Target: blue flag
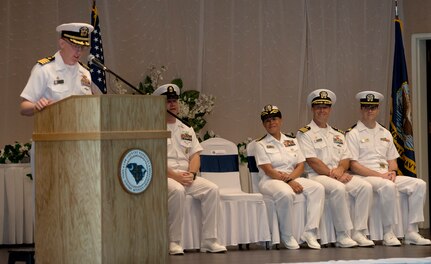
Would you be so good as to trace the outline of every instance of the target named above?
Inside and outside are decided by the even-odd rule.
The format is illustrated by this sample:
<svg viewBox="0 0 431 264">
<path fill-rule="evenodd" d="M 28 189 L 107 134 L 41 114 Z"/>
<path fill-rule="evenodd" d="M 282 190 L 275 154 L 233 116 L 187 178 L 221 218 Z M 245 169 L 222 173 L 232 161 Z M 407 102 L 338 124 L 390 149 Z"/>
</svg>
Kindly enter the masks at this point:
<svg viewBox="0 0 431 264">
<path fill-rule="evenodd" d="M 416 168 L 414 148 L 413 137 L 412 120 L 411 116 L 412 108 L 411 104 L 406 63 L 405 59 L 401 27 L 401 21 L 397 19 L 395 21 L 395 43 L 392 86 L 390 116 L 390 131 L 393 137 L 395 145 L 400 155 L 398 159 L 398 174 L 414 177 L 416 177 Z"/>
<path fill-rule="evenodd" d="M 90 54 L 94 55 L 96 58 L 104 64 L 104 60 L 102 40 L 101 32 L 99 22 L 99 18 L 96 6 L 96 2 L 94 0 L 91 15 L 91 24 L 94 28 L 94 30 L 91 34 L 91 45 Z M 107 92 L 106 84 L 105 71 L 104 71 L 93 64 L 89 64 L 92 81 L 101 91 L 102 93 L 106 94 Z"/>
</svg>

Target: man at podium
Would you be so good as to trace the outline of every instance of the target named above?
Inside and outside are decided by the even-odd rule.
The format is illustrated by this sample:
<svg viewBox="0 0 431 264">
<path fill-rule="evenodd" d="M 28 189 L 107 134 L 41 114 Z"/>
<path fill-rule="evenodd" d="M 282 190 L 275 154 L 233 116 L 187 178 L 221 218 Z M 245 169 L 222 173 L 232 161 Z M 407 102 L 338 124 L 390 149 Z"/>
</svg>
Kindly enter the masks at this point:
<svg viewBox="0 0 431 264">
<path fill-rule="evenodd" d="M 60 25 L 56 29 L 60 34 L 60 38 L 58 42 L 60 49 L 53 56 L 49 56 L 39 60 L 32 70 L 28 81 L 24 89 L 21 94 L 23 100 L 21 103 L 21 114 L 28 116 L 32 116 L 35 111 L 40 111 L 53 102 L 58 101 L 72 95 L 91 95 L 91 76 L 86 66 L 79 61 L 80 58 L 90 45 L 90 34 L 93 30 L 93 26 L 85 23 L 70 23 Z"/>
<path fill-rule="evenodd" d="M 213 183 L 201 177 L 195 177 L 200 167 L 200 153 L 203 149 L 199 143 L 193 128 L 188 127 L 171 115 L 167 115 L 167 128 L 171 133 L 171 138 L 168 138 L 167 150 L 168 170 L 167 174 L 168 180 L 168 213 L 169 235 L 170 242 L 169 247 L 169 253 L 173 255 L 180 255 L 185 254 L 180 244 L 182 236 L 182 225 L 184 210 L 184 206 L 187 194 L 201 201 L 202 217 L 203 221 L 202 226 L 202 239 L 200 252 L 227 252 L 226 248 L 217 242 L 217 214 L 220 201 L 218 187 Z M 159 87 L 154 91 L 153 95 L 167 95 L 167 109 L 175 114 L 179 113 L 179 106 L 178 101 L 180 90 L 176 84 L 166 84 Z"/>
</svg>

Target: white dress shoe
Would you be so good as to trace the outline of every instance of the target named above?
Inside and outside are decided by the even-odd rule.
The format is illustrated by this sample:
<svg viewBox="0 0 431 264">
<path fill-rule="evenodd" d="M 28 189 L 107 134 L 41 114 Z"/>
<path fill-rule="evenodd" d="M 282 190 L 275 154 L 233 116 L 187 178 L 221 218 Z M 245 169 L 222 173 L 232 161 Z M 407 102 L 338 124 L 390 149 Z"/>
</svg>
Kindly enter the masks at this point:
<svg viewBox="0 0 431 264">
<path fill-rule="evenodd" d="M 201 245 L 200 252 L 220 253 L 225 252 L 227 251 L 226 247 L 225 247 L 221 245 L 214 239 L 207 239 L 203 241 Z"/>
<path fill-rule="evenodd" d="M 337 235 L 336 247 L 347 248 L 356 247 L 358 246 L 357 242 L 351 239 L 350 236 L 345 233 L 344 233 Z"/>
<path fill-rule="evenodd" d="M 401 246 L 401 244 L 397 237 L 396 237 L 392 231 L 391 231 L 384 234 L 383 245 L 388 246 Z"/>
<path fill-rule="evenodd" d="M 287 236 L 289 237 L 285 240 L 282 240 L 283 243 L 286 248 L 289 249 L 293 250 L 295 249 L 299 249 L 299 245 L 293 236 Z"/>
<path fill-rule="evenodd" d="M 352 239 L 357 242 L 360 247 L 371 247 L 375 246 L 374 242 L 366 237 L 362 232 L 358 231 L 354 231 L 353 236 L 352 234 Z"/>
<path fill-rule="evenodd" d="M 301 240 L 305 241 L 307 244 L 309 248 L 314 249 L 321 249 L 321 247 L 319 243 L 317 241 L 316 237 L 313 232 L 307 231 L 306 232 L 305 231 L 301 237 Z"/>
<path fill-rule="evenodd" d="M 423 237 L 419 234 L 416 232 L 410 232 L 406 234 L 404 240 L 404 244 L 409 245 L 423 245 L 423 246 L 427 245 L 431 245 L 431 240 Z"/>
<path fill-rule="evenodd" d="M 169 247 L 169 254 L 172 255 L 184 255 L 184 253 L 183 248 L 178 244 L 180 243 L 174 242 L 170 242 Z"/>
</svg>

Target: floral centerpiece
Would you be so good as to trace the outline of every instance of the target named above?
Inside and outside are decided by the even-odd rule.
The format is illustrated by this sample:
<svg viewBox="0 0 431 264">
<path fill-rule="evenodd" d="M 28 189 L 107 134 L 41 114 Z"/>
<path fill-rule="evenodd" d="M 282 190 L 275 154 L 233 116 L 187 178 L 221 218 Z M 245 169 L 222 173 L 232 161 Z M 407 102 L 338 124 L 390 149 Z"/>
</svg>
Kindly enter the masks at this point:
<svg viewBox="0 0 431 264">
<path fill-rule="evenodd" d="M 5 145 L 5 147 L 4 148 L 0 150 L 0 164 L 21 163 L 27 163 L 30 161 L 30 157 L 29 152 L 31 148 L 31 143 L 27 143 L 23 144 L 16 141 L 14 145 Z"/>
<path fill-rule="evenodd" d="M 169 83 L 175 84 L 180 88 L 181 92 L 179 99 L 180 112 L 179 112 L 178 116 L 189 124 L 194 129 L 200 140 L 199 133 L 206 124 L 205 116 L 211 113 L 215 105 L 215 97 L 211 95 L 206 95 L 196 90 L 183 90 L 183 82 L 181 78 L 176 78 Z M 163 80 L 163 74 L 167 69 L 166 67 L 162 66 L 158 68 L 152 65 L 148 68 L 148 72 L 143 81 L 139 83 L 139 89 L 145 94 L 152 94 L 157 87 L 162 84 L 159 82 Z M 209 132 L 207 131 L 204 136 L 204 140 L 215 136 L 213 132 Z"/>
</svg>

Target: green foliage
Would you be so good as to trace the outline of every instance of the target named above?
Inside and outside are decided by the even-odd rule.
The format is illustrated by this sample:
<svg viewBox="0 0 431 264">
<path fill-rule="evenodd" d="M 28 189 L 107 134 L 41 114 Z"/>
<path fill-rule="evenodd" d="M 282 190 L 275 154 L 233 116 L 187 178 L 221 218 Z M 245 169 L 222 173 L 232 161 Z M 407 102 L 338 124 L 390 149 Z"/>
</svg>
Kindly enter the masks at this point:
<svg viewBox="0 0 431 264">
<path fill-rule="evenodd" d="M 29 161 L 30 157 L 29 152 L 31 148 L 31 144 L 29 143 L 22 144 L 16 141 L 14 145 L 5 145 L 4 149 L 0 150 L 0 163 L 3 164 L 16 163 L 20 163 L 24 161 Z"/>
</svg>

